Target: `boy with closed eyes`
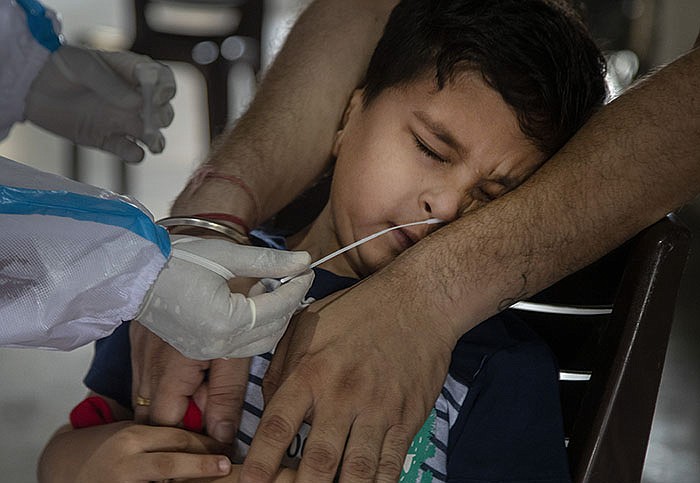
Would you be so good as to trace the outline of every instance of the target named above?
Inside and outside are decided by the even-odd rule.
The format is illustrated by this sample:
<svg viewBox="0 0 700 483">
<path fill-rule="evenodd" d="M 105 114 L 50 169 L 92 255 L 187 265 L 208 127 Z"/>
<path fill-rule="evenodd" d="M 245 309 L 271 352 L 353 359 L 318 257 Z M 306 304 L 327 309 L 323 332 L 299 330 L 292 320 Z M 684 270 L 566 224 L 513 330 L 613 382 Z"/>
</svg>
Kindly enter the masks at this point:
<svg viewBox="0 0 700 483">
<path fill-rule="evenodd" d="M 604 60 L 583 26 L 567 8 L 551 0 L 441 1 L 404 0 L 394 9 L 368 69 L 364 86 L 353 94 L 333 144 L 334 168 L 328 202 L 310 225 L 284 239 L 263 231 L 251 232 L 258 244 L 283 249 L 306 250 L 315 259 L 382 229 L 428 218 L 439 218 L 447 222 L 498 197 L 522 182 L 567 141 L 604 100 Z M 515 315 L 505 312 L 486 321 L 462 337 L 453 352 L 450 371 L 426 423 L 415 438 L 404 464 L 403 481 L 569 481 L 560 415 L 556 364 L 547 348 Z M 98 474 L 102 480 L 140 481 L 150 479 L 164 467 L 158 478 L 178 478 L 224 474 L 230 469 L 216 470 L 222 456 L 198 454 L 221 450 L 205 437 L 174 428 L 150 428 L 112 420 L 128 419 L 132 404 L 128 328 L 127 324 L 99 343 L 86 383 L 94 394 L 89 406 L 99 405 L 103 425 L 84 424 L 85 418 L 73 418 L 74 429 L 64 428 L 49 442 L 40 465 L 41 481 L 94 481 Z M 436 228 L 431 225 L 420 225 L 388 233 L 321 265 L 308 295 L 312 311 L 322 310 L 332 295 L 382 267 Z M 230 456 L 236 464 L 243 461 L 263 410 L 262 380 L 271 359 L 269 354 L 253 358 L 240 428 Z M 279 481 L 292 480 L 310 427 L 305 423 L 287 452 Z M 204 403 L 195 396 L 186 427 L 202 430 L 196 416 Z M 153 453 L 166 454 L 174 463 L 167 466 L 154 462 Z M 227 480 L 235 481 L 238 469 L 235 465 Z M 171 443 L 177 432 L 181 445 Z M 138 439 L 139 445 L 122 444 Z"/>
</svg>

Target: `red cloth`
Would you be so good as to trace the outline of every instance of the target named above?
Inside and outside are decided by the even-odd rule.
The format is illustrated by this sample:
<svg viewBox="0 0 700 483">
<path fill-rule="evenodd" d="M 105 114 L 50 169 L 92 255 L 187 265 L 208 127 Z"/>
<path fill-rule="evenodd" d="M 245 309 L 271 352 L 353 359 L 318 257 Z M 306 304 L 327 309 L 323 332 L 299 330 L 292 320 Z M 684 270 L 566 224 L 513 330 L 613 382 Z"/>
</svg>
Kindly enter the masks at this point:
<svg viewBox="0 0 700 483">
<path fill-rule="evenodd" d="M 72 426 L 76 429 L 111 423 L 115 421 L 111 410 L 107 402 L 101 396 L 92 396 L 87 398 L 77 405 L 70 413 L 70 421 Z"/>
<path fill-rule="evenodd" d="M 182 425 L 185 429 L 196 432 L 202 433 L 203 429 L 202 412 L 191 398 L 189 398 L 189 403 L 186 412 L 182 421 Z"/>
<path fill-rule="evenodd" d="M 92 396 L 87 398 L 77 405 L 70 413 L 70 422 L 74 429 L 83 428 L 115 422 L 115 419 L 107 402 L 101 396 Z M 188 430 L 203 433 L 202 412 L 190 397 L 188 406 L 181 425 Z"/>
</svg>

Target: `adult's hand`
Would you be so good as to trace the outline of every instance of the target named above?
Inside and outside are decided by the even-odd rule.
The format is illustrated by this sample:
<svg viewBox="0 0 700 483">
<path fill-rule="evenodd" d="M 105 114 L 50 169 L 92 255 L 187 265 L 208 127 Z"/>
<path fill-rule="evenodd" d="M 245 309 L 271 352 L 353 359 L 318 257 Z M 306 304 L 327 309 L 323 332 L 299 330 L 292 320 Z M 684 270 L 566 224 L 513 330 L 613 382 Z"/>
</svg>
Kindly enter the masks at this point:
<svg viewBox="0 0 700 483">
<path fill-rule="evenodd" d="M 232 442 L 237 430 L 248 376 L 248 360 L 246 356 L 271 350 L 282 335 L 289 319 L 300 303 L 313 279 L 311 271 L 272 291 L 246 298 L 251 279 L 237 277 L 230 279 L 220 272 L 229 271 L 238 276 L 275 277 L 297 273 L 308 265 L 309 255 L 302 252 L 288 252 L 233 244 L 224 240 L 173 236 L 173 257 L 159 276 L 136 322 L 132 323 L 130 330 L 133 378 L 132 391 L 136 420 L 145 423 L 173 426 L 182 422 L 191 396 L 204 413 L 206 431 L 220 442 Z M 138 398 L 150 399 L 150 406 L 136 405 Z M 235 359 L 220 359 L 224 356 L 239 357 Z"/>
<path fill-rule="evenodd" d="M 248 374 L 249 359 L 216 359 L 212 361 L 199 361 L 186 358 L 171 346 L 136 321 L 132 321 L 130 329 L 131 353 L 133 377 L 132 392 L 132 399 L 135 409 L 135 420 L 140 423 L 148 423 L 166 426 L 175 426 L 183 420 L 190 398 L 193 397 L 203 413 L 206 432 L 221 443 L 230 443 L 234 440 L 240 420 L 242 404 L 244 399 Z M 137 397 L 150 399 L 150 406 L 144 406 L 135 404 Z M 205 372 L 208 371 L 208 382 L 204 384 Z"/>
<path fill-rule="evenodd" d="M 173 235 L 171 257 L 151 288 L 135 318 L 190 359 L 207 360 L 223 357 L 246 357 L 271 351 L 283 335 L 288 322 L 303 300 L 313 280 L 313 272 L 307 269 L 311 258 L 307 252 L 292 252 L 237 244 L 221 239 L 205 239 L 196 237 Z M 306 270 L 303 274 L 269 292 L 250 294 L 230 291 L 229 281 L 241 277 L 276 278 L 297 274 Z"/>
<path fill-rule="evenodd" d="M 396 481 L 399 477 L 410 442 L 425 420 L 439 393 L 448 369 L 451 351 L 456 341 L 451 332 L 428 320 L 420 329 L 402 324 L 403 314 L 413 307 L 392 307 L 390 319 L 381 311 L 391 293 L 391 286 L 381 294 L 365 281 L 337 298 L 314 305 L 298 316 L 278 347 L 265 379 L 266 408 L 243 466 L 241 482 L 270 482 L 276 473 L 283 454 L 304 419 L 312 419 L 312 425 L 297 474 L 297 482 L 332 482 L 341 463 L 340 481 Z"/>
</svg>

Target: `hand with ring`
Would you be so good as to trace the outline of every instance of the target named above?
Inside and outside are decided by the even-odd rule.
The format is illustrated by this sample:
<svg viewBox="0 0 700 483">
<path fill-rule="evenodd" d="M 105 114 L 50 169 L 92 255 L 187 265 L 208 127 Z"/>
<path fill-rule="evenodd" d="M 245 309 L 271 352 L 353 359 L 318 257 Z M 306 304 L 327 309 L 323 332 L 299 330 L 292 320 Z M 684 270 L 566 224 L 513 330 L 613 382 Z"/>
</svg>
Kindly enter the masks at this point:
<svg viewBox="0 0 700 483">
<path fill-rule="evenodd" d="M 176 426 L 182 422 L 191 396 L 202 411 L 206 433 L 222 443 L 232 443 L 238 429 L 248 376 L 249 359 L 215 359 L 211 361 L 190 360 L 136 321 L 132 321 L 130 328 L 131 351 L 133 378 L 133 395 L 134 419 L 137 423 Z"/>
</svg>

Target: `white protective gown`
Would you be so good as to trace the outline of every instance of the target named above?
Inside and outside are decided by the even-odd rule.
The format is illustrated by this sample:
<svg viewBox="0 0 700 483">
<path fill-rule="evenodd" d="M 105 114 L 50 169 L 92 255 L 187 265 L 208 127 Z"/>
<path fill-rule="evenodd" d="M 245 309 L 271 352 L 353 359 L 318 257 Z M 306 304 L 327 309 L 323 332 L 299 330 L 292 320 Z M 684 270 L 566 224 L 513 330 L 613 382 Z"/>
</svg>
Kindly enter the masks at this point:
<svg viewBox="0 0 700 483">
<path fill-rule="evenodd" d="M 0 157 L 0 346 L 23 347 L 37 347 L 69 350 L 110 334 L 122 321 L 134 318 L 147 292 L 166 263 L 170 252 L 170 241 L 166 231 L 155 224 L 147 210 L 130 198 L 54 175 L 42 172 Z"/>
<path fill-rule="evenodd" d="M 292 314 L 298 309 L 313 279 L 308 253 L 283 251 L 191 237 L 179 238 L 175 247 L 166 231 L 154 222 L 150 213 L 134 199 L 57 176 L 48 174 L 0 157 L 0 346 L 35 347 L 69 350 L 110 334 L 123 321 L 135 318 L 186 356 L 205 360 L 221 357 L 244 357 L 271 350 L 281 337 Z M 6 136 L 13 123 L 24 120 L 25 100 L 34 80 L 47 82 L 45 64 L 59 71 L 68 67 L 49 55 L 55 51 L 75 60 L 76 64 L 100 62 L 101 56 L 61 47 L 56 16 L 35 0 L 0 0 L 0 138 Z M 277 278 L 301 274 L 270 292 L 262 290 L 248 296 L 230 291 L 226 282 L 233 277 Z M 169 70 L 159 69 L 158 80 L 165 94 L 174 95 L 175 86 Z M 89 140 L 91 145 L 106 148 L 113 136 Z M 49 109 L 49 121 L 63 128 L 61 115 Z M 129 53 L 129 64 L 154 61 Z M 53 71 L 54 80 L 71 82 L 72 70 L 62 76 Z M 165 115 L 168 111 L 168 98 L 157 106 Z M 123 59 L 115 53 L 111 60 L 123 69 Z M 124 147 L 119 134 L 114 149 Z M 160 118 L 159 128 L 169 124 Z M 118 69 L 106 75 L 121 75 Z"/>
</svg>

